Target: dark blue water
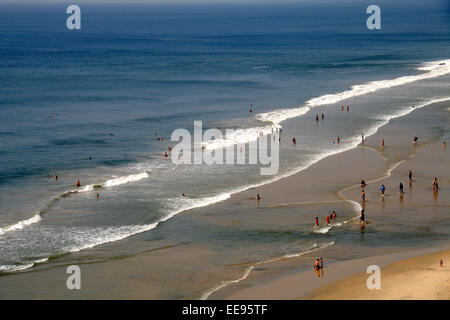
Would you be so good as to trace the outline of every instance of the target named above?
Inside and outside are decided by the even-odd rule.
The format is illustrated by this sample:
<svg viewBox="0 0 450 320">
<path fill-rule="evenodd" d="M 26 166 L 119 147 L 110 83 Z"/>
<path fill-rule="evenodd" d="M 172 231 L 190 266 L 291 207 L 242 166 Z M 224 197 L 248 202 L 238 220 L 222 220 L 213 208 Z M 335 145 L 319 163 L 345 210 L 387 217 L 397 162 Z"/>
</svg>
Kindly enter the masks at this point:
<svg viewBox="0 0 450 320">
<path fill-rule="evenodd" d="M 449 10 L 444 1 L 429 1 L 425 4 L 401 2 L 397 4 L 382 3 L 382 30 L 370 32 L 365 25 L 367 4 L 199 5 L 82 5 L 82 29 L 75 31 L 66 30 L 65 4 L 39 5 L 0 4 L 0 218 L 2 255 L 0 263 L 7 266 L 26 265 L 31 261 L 95 246 L 156 228 L 157 224 L 184 210 L 226 199 L 229 193 L 270 179 L 259 176 L 257 167 L 176 167 L 161 156 L 171 145 L 170 136 L 175 128 L 193 129 L 193 120 L 203 120 L 205 128 L 220 127 L 250 128 L 262 124 L 247 112 L 252 103 L 256 114 L 298 106 L 315 97 L 347 90 L 352 85 L 422 73 L 416 69 L 425 62 L 447 59 L 450 55 Z M 413 88 L 401 96 L 393 95 L 379 108 L 365 100 L 365 111 L 357 123 L 341 122 L 315 136 L 306 124 L 315 112 L 308 113 L 303 125 L 286 125 L 298 139 L 302 147 L 293 152 L 287 139 L 282 141 L 283 160 L 279 174 L 288 174 L 324 155 L 337 132 L 350 143 L 361 133 L 361 126 L 376 128 L 386 115 L 391 115 L 412 104 L 447 96 L 449 89 L 438 82 L 422 91 Z M 66 195 L 78 178 L 86 184 L 98 185 L 103 202 L 94 201 L 95 189 L 71 196 Z M 112 179 L 123 179 L 110 188 L 105 184 Z M 193 196 L 188 199 L 178 199 L 187 190 Z M 137 182 L 122 181 L 138 174 Z M 58 173 L 58 181 L 45 176 Z"/>
</svg>

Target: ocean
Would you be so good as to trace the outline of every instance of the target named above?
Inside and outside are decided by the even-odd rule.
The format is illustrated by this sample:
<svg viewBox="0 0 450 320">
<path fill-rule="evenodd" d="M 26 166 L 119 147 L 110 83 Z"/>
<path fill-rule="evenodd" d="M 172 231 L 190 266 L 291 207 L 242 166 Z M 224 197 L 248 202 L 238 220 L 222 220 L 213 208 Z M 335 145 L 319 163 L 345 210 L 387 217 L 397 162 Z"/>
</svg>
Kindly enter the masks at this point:
<svg viewBox="0 0 450 320">
<path fill-rule="evenodd" d="M 231 211 L 237 220 L 241 209 L 219 205 L 233 194 L 293 174 L 330 155 L 354 148 L 359 142 L 362 131 L 368 137 L 390 120 L 450 97 L 450 11 L 444 0 L 410 4 L 382 2 L 382 29 L 373 31 L 366 28 L 366 3 L 348 4 L 119 5 L 82 4 L 82 30 L 69 31 L 65 26 L 65 4 L 0 4 L 0 273 L 28 272 L 57 263 L 93 259 L 108 259 L 124 254 L 138 254 L 150 249 L 192 243 L 205 251 L 196 263 L 197 270 L 218 275 L 228 266 L 250 261 L 264 261 L 334 244 L 335 238 L 318 239 L 310 229 L 308 208 L 302 213 L 298 232 L 285 230 L 266 218 L 256 224 L 267 223 L 263 229 L 256 228 L 254 219 L 240 217 L 248 228 L 224 226 L 222 219 Z M 276 175 L 261 176 L 259 165 L 175 165 L 162 154 L 177 143 L 169 140 L 174 129 L 183 128 L 193 132 L 195 121 L 202 120 L 204 128 L 239 129 L 231 144 L 255 141 L 261 131 L 270 135 L 271 130 L 281 126 L 280 167 Z M 154 295 L 159 298 L 194 298 L 206 290 L 202 286 L 191 288 L 187 280 L 178 285 L 166 283 L 172 274 L 159 273 L 160 284 Z M 337 206 L 345 219 L 352 219 L 359 212 L 353 203 L 342 203 Z M 342 104 L 358 114 L 351 118 L 336 117 Z M 435 136 L 449 131 L 447 122 L 433 128 Z M 319 126 L 313 118 L 323 113 L 332 120 Z M 186 272 L 175 257 L 170 270 Z M 214 142 L 215 147 L 230 143 L 228 139 Z M 408 239 L 397 239 L 400 244 L 409 245 Z M 289 220 L 292 212 L 279 213 Z M 78 179 L 83 184 L 79 189 L 74 186 Z M 291 145 L 291 137 L 296 137 L 296 146 Z M 343 142 L 334 143 L 338 135 Z"/>
</svg>

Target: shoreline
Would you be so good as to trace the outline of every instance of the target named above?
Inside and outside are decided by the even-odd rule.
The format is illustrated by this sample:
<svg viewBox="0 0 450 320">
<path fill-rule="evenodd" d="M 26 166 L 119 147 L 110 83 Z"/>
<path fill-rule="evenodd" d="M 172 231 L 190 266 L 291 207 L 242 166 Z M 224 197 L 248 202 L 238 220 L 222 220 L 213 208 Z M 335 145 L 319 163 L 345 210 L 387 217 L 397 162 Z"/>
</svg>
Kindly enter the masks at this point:
<svg viewBox="0 0 450 320">
<path fill-rule="evenodd" d="M 256 202 L 247 200 L 257 192 L 263 194 L 260 210 L 264 210 L 279 206 L 285 206 L 294 208 L 307 202 L 314 203 L 318 202 L 325 203 L 351 202 L 355 207 L 359 196 L 350 194 L 360 186 L 356 183 L 363 177 L 370 184 L 381 179 L 387 179 L 387 173 L 394 174 L 403 165 L 405 160 L 416 158 L 415 153 L 411 154 L 409 138 L 407 145 L 397 148 L 396 139 L 402 141 L 411 135 L 407 134 L 398 137 L 390 133 L 386 150 L 380 151 L 377 147 L 380 133 L 376 132 L 366 139 L 365 145 L 331 155 L 313 164 L 306 169 L 285 178 L 234 194 L 224 203 L 254 207 Z M 270 269 L 274 265 L 281 265 L 281 274 L 276 269 L 269 277 L 276 280 L 287 275 L 296 276 L 297 261 L 303 268 L 303 276 L 310 276 L 311 272 L 304 272 L 310 268 L 314 251 L 293 254 L 294 258 L 283 256 L 254 263 L 246 267 L 240 277 L 222 280 L 219 284 L 203 292 L 200 296 L 210 293 L 209 298 L 216 299 L 236 298 L 235 292 L 242 291 L 242 287 L 248 287 L 248 280 L 253 284 L 261 285 L 266 289 L 259 289 L 260 292 L 269 292 L 271 287 L 268 281 L 264 269 Z M 139 254 L 123 262 L 103 262 L 106 269 L 102 269 L 107 274 L 113 274 L 131 262 L 136 269 L 133 278 L 143 270 L 147 257 L 143 254 Z M 357 258 L 340 261 L 340 257 L 332 257 L 336 246 L 332 245 L 326 248 L 319 248 L 321 256 L 331 256 L 325 261 L 330 262 L 329 266 L 342 266 L 346 268 L 353 265 L 357 261 L 361 262 L 374 257 Z M 387 259 L 386 263 L 401 258 L 409 258 L 411 253 L 400 254 L 391 248 L 387 256 L 374 255 L 378 258 Z M 124 295 L 116 292 L 102 292 L 93 296 L 97 298 L 113 299 Z M 54 274 L 64 267 L 60 265 L 45 269 L 36 270 L 47 275 Z M 32 279 L 33 272 L 14 273 L 13 279 L 19 278 L 26 281 Z M 149 297 L 144 281 L 141 285 L 141 295 L 136 297 L 145 299 Z M 95 264 L 85 265 L 86 274 L 102 267 Z M 295 299 L 303 295 L 294 290 L 293 294 L 284 299 Z M 415 255 L 419 249 L 428 254 L 430 249 L 418 247 L 408 251 L 413 251 Z M 336 273 L 335 278 L 330 279 L 339 280 L 349 275 L 344 273 Z M 392 150 L 395 154 L 399 152 L 403 158 L 398 162 L 396 157 L 389 154 Z M 381 127 L 382 131 L 396 126 L 388 124 Z M 367 205 L 372 205 L 369 192 Z M 352 220 L 357 219 L 358 206 L 355 210 L 355 216 Z M 356 224 L 349 222 L 347 226 L 354 228 Z M 362 270 L 349 269 L 355 274 Z M 284 286 L 282 292 L 291 292 Z M 309 182 L 309 186 L 304 186 L 304 180 Z M 402 122 L 405 117 L 401 117 L 396 120 Z M 255 296 L 250 296 L 239 299 L 250 299 Z M 419 153 L 426 143 L 418 148 Z M 0 277 L 0 281 L 5 279 L 10 277 Z M 302 185 L 301 189 L 292 187 Z M 428 144 L 436 144 L 430 140 Z M 270 299 L 277 299 L 275 295 Z M 8 279 L 7 283 L 13 280 Z"/>
<path fill-rule="evenodd" d="M 279 275 L 277 279 L 272 281 L 272 285 L 261 277 L 257 280 L 253 279 L 249 279 L 250 284 L 244 285 L 239 285 L 240 282 L 245 282 L 250 277 L 256 266 L 264 264 L 271 264 L 276 261 L 268 261 L 254 264 L 247 271 L 244 276 L 237 280 L 233 281 L 227 281 L 216 288 L 208 292 L 207 298 L 216 299 L 295 299 L 308 293 L 286 296 L 283 292 L 289 291 L 290 283 L 294 282 L 295 276 L 286 276 L 289 280 L 283 284 L 282 289 L 278 290 L 277 286 L 282 282 L 283 275 Z M 366 180 L 367 185 L 389 179 L 395 173 L 398 168 L 413 158 L 419 153 L 424 153 L 419 149 L 428 145 L 440 146 L 440 142 L 433 141 L 421 146 L 406 158 L 393 161 L 383 155 L 383 149 L 377 148 L 371 141 L 376 139 L 372 136 L 378 134 L 375 131 L 371 136 L 367 138 L 365 143 L 370 145 L 359 145 L 352 149 L 344 152 L 349 153 L 358 149 L 367 150 L 374 153 L 386 163 L 386 170 L 378 176 Z M 414 257 L 418 259 L 424 254 L 430 254 L 430 252 L 446 253 L 441 250 L 450 245 L 449 243 L 442 246 L 420 249 L 421 254 L 418 254 L 417 249 L 391 255 L 380 256 L 377 258 L 388 259 L 382 265 L 390 265 L 393 263 Z M 360 188 L 360 184 L 353 184 L 340 189 L 335 193 L 344 201 L 351 201 L 360 204 L 354 200 L 357 198 L 351 190 Z M 340 276 L 335 277 L 333 281 L 344 281 L 343 278 L 350 276 L 344 272 Z M 258 292 L 273 292 L 274 290 L 278 293 L 270 297 L 263 295 L 258 295 Z M 343 267 L 348 262 L 357 264 L 365 260 L 351 259 L 352 260 L 343 262 Z M 309 252 L 303 252 L 296 256 L 308 256 Z M 275 259 L 277 261 L 285 259 L 296 259 L 291 257 Z M 300 280 L 302 272 L 298 272 L 297 275 Z M 226 286 L 233 287 L 238 287 L 233 290 L 232 288 L 225 289 Z M 312 166 L 314 166 L 327 159 L 323 159 Z M 339 156 L 339 154 L 330 156 L 330 158 Z M 388 124 L 380 128 L 388 128 Z M 327 299 L 326 294 L 320 295 Z M 352 195 L 346 196 L 347 191 Z M 352 274 L 359 274 L 355 270 Z M 370 256 L 368 260 L 374 257 Z M 335 263 L 338 266 L 340 262 Z M 445 204 L 444 207 L 450 206 Z"/>
</svg>

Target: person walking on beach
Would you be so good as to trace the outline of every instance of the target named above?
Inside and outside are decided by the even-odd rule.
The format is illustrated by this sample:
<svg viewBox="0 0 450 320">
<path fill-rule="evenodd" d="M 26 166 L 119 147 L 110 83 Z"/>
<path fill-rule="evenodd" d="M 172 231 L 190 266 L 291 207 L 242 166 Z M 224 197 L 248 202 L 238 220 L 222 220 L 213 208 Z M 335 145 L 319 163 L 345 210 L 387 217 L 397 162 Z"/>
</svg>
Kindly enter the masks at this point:
<svg viewBox="0 0 450 320">
<path fill-rule="evenodd" d="M 319 267 L 322 269 L 324 268 L 324 262 L 322 256 L 320 259 Z"/>
<path fill-rule="evenodd" d="M 259 202 L 261 199 L 260 194 L 257 194 L 256 200 Z"/>
<path fill-rule="evenodd" d="M 438 181 L 437 177 L 435 177 L 432 184 L 433 184 L 433 190 L 435 190 L 439 189 L 438 182 Z"/>
<path fill-rule="evenodd" d="M 323 113 L 321 115 L 322 119 L 323 121 L 325 117 Z"/>
<path fill-rule="evenodd" d="M 365 202 L 365 192 L 363 189 L 361 193 L 362 197 L 362 201 Z"/>
<path fill-rule="evenodd" d="M 399 191 L 401 196 L 403 196 L 404 190 L 403 191 L 403 186 L 402 182 L 400 182 L 399 187 Z"/>
<path fill-rule="evenodd" d="M 319 117 L 317 113 L 316 115 L 316 122 L 320 121 L 319 120 Z"/>
<path fill-rule="evenodd" d="M 442 259 L 440 261 L 440 267 L 443 268 L 444 268 L 444 263 Z"/>
<path fill-rule="evenodd" d="M 386 187 L 385 189 L 385 187 L 383 183 L 381 186 L 381 190 L 380 188 L 382 197 L 384 197 Z"/>
<path fill-rule="evenodd" d="M 409 170 L 409 176 L 408 174 L 409 179 L 409 183 L 411 187 L 413 181 L 412 176 L 412 170 Z"/>
<path fill-rule="evenodd" d="M 314 269 L 317 270 L 321 269 L 320 268 L 320 260 L 318 259 L 317 258 L 314 265 Z"/>
</svg>

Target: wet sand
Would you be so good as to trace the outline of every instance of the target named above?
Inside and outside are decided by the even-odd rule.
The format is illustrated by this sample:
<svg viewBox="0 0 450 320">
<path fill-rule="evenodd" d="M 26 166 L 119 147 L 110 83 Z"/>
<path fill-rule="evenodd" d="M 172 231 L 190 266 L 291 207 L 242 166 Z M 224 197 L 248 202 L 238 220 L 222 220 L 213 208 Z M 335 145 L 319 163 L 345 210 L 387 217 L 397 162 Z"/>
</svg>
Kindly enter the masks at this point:
<svg viewBox="0 0 450 320">
<path fill-rule="evenodd" d="M 161 243 L 161 250 L 152 250 L 134 255 L 99 261 L 92 255 L 91 260 L 81 259 L 79 264 L 83 271 L 83 291 L 68 291 L 65 286 L 67 264 L 63 259 L 50 267 L 38 266 L 31 272 L 16 273 L 0 277 L 0 299 L 151 299 L 156 297 L 170 299 L 199 298 L 206 293 L 210 293 L 224 281 L 235 281 L 211 293 L 209 299 L 296 299 L 301 297 L 322 298 L 321 294 L 330 293 L 333 289 L 325 289 L 309 296 L 315 290 L 354 274 L 364 273 L 368 265 L 376 264 L 383 268 L 396 261 L 447 249 L 448 243 L 438 243 L 424 248 L 418 244 L 401 250 L 394 243 L 378 247 L 346 246 L 339 243 L 318 251 L 312 251 L 293 258 L 277 260 L 273 262 L 256 264 L 212 266 L 201 274 L 194 269 L 180 275 L 178 270 L 180 258 L 189 268 L 189 261 L 193 259 L 208 261 L 215 258 L 215 253 L 202 245 Z M 353 149 L 324 159 L 301 172 L 265 185 L 233 195 L 230 199 L 214 206 L 220 210 L 224 208 L 257 208 L 262 213 L 279 208 L 294 208 L 305 205 L 318 205 L 318 209 L 325 203 L 337 203 L 350 200 L 360 203 L 360 180 L 364 178 L 368 185 L 365 189 L 368 199 L 364 204 L 368 221 L 367 229 L 376 228 L 382 231 L 384 225 L 390 226 L 392 222 L 401 223 L 402 219 L 415 222 L 414 233 L 420 231 L 422 219 L 435 219 L 438 225 L 442 219 L 448 219 L 450 200 L 448 184 L 450 180 L 450 152 L 442 150 L 440 137 L 429 134 L 425 129 L 410 123 L 408 119 L 401 118 L 392 121 L 366 140 L 365 144 Z M 195 296 L 165 296 L 158 292 L 158 286 L 170 285 L 154 282 L 158 277 L 158 268 L 162 266 L 170 274 L 192 287 L 198 288 Z M 324 277 L 316 274 L 311 267 L 316 256 L 325 257 Z M 347 225 L 352 232 L 364 236 L 357 220 L 348 221 Z M 439 177 L 441 189 L 437 195 L 433 193 L 431 182 L 434 175 Z M 403 181 L 406 192 L 402 200 L 397 191 L 399 181 Z M 380 198 L 379 189 L 382 182 L 388 187 L 384 201 Z M 409 168 L 413 169 L 414 178 L 413 187 L 409 187 L 407 178 Z M 421 136 L 419 146 L 414 146 L 411 142 L 412 133 Z M 250 200 L 257 192 L 263 197 L 261 201 Z M 167 223 L 174 223 L 191 212 L 187 212 Z M 329 212 L 319 212 L 322 224 Z M 385 149 L 380 148 L 381 139 L 385 139 Z M 332 292 L 335 297 L 339 296 L 341 289 Z M 216 217 L 201 216 L 206 219 L 220 219 Z M 93 250 L 106 250 L 108 245 Z M 129 244 L 140 240 L 128 239 Z M 181 287 L 174 287 L 172 291 L 176 292 Z M 78 261 L 69 260 L 72 265 Z M 426 112 L 425 108 L 417 112 Z"/>
<path fill-rule="evenodd" d="M 408 119 L 396 119 L 384 127 L 355 149 L 339 155 L 332 156 L 314 165 L 305 171 L 276 183 L 265 186 L 254 191 L 263 195 L 271 191 L 289 195 L 288 184 L 293 194 L 297 189 L 291 185 L 297 185 L 305 176 L 321 178 L 313 180 L 310 190 L 315 196 L 311 198 L 323 200 L 317 193 L 314 183 L 318 180 L 331 188 L 321 196 L 329 200 L 338 198 L 358 201 L 366 211 L 367 228 L 375 228 L 382 232 L 384 228 L 392 228 L 393 224 L 401 224 L 405 218 L 411 223 L 411 232 L 420 232 L 423 220 L 438 225 L 443 221 L 448 221 L 448 214 L 450 207 L 450 192 L 448 187 L 450 179 L 450 153 L 442 148 L 442 138 L 427 136 L 427 132 L 408 124 Z M 450 247 L 448 240 L 425 248 L 419 246 L 402 250 L 390 250 L 386 246 L 386 254 L 381 255 L 368 253 L 369 257 L 358 259 L 342 260 L 334 255 L 333 251 L 338 245 L 288 261 L 269 263 L 259 270 L 255 268 L 246 279 L 228 286 L 211 294 L 210 299 L 296 299 L 300 297 L 318 299 L 448 299 L 448 293 L 442 294 L 448 288 L 450 272 L 435 273 L 442 270 L 437 267 L 441 258 L 448 264 L 448 251 L 441 251 Z M 386 279 L 383 278 L 386 290 L 369 291 L 366 286 L 367 275 L 366 268 L 373 264 L 380 266 L 383 274 L 387 274 Z M 325 269 L 317 275 L 312 268 L 315 259 L 320 256 L 325 258 Z M 366 202 L 361 202 L 361 188 L 359 181 L 363 178 L 366 182 Z M 430 140 L 422 139 L 418 145 L 411 144 L 411 136 L 415 133 Z M 432 180 L 435 176 L 439 178 L 441 189 L 433 193 Z M 399 182 L 403 182 L 405 193 L 401 197 L 398 191 Z M 408 171 L 413 170 L 413 182 L 410 187 L 408 180 Z M 379 190 L 382 183 L 387 189 L 384 199 Z M 327 177 L 338 177 L 337 182 L 327 181 Z M 353 221 L 354 229 L 360 228 L 358 221 Z M 385 138 L 385 148 L 381 147 L 381 140 Z M 425 290 L 419 293 L 413 293 L 420 290 L 423 283 Z M 277 197 L 270 196 L 268 200 L 270 202 Z M 424 284 L 429 276 L 430 284 Z M 331 194 L 334 186 L 338 191 Z M 304 265 L 309 262 L 309 267 L 305 269 Z M 349 277 L 344 280 L 331 284 L 346 277 Z M 413 286 L 409 281 L 416 281 Z M 340 253 L 346 249 L 339 248 Z M 436 252 L 430 255 L 420 256 Z"/>
</svg>

